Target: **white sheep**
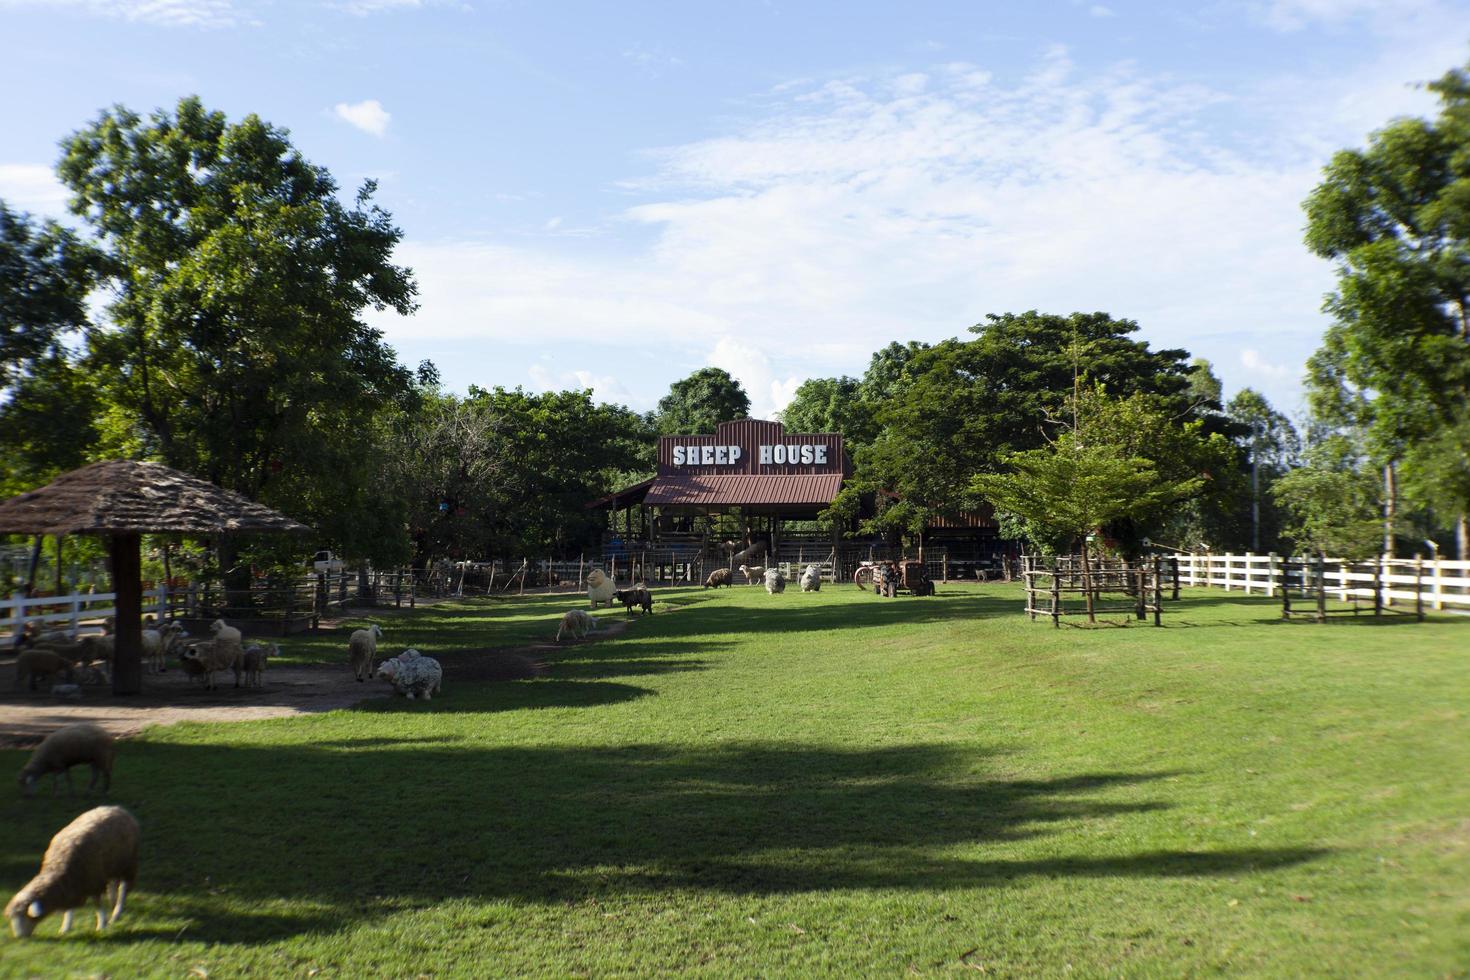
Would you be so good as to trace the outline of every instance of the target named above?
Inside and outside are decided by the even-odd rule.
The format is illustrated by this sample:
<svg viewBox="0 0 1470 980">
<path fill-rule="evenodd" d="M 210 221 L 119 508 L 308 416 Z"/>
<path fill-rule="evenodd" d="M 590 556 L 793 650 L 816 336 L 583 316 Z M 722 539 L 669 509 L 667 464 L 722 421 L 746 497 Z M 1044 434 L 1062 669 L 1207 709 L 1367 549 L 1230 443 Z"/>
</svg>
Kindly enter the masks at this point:
<svg viewBox="0 0 1470 980">
<path fill-rule="evenodd" d="M 126 894 L 138 877 L 140 827 L 134 817 L 120 806 L 103 806 L 84 812 L 53 837 L 43 857 L 39 873 L 16 893 L 4 910 L 16 938 L 27 938 L 44 917 L 56 911 L 63 912 L 61 933 L 69 931 L 74 910 L 93 900 L 97 905 L 97 930 L 117 921 L 124 909 Z M 107 905 L 113 905 L 109 916 Z"/>
<path fill-rule="evenodd" d="M 768 568 L 765 573 L 765 587 L 768 594 L 778 594 L 784 592 L 786 582 L 785 578 L 780 569 L 776 568 Z"/>
<path fill-rule="evenodd" d="M 156 673 L 166 672 L 166 661 L 183 639 L 189 635 L 180 622 L 169 622 L 160 627 L 143 630 L 141 635 L 144 661 L 149 672 Z"/>
<path fill-rule="evenodd" d="M 360 682 L 366 681 L 372 674 L 377 652 L 377 642 L 383 635 L 382 629 L 376 624 L 369 624 L 367 627 L 354 631 L 349 638 L 349 663 L 356 680 Z"/>
<path fill-rule="evenodd" d="M 587 592 L 592 608 L 596 609 L 600 604 L 604 604 L 611 608 L 616 588 L 615 583 L 600 568 L 593 568 L 587 574 Z"/>
<path fill-rule="evenodd" d="M 574 609 L 566 612 L 563 616 L 556 635 L 556 642 L 560 642 L 563 632 L 568 633 L 577 639 L 583 639 L 587 633 L 596 630 L 598 623 L 597 618 L 580 609 Z"/>
<path fill-rule="evenodd" d="M 213 639 L 194 643 L 181 655 L 185 670 L 192 675 L 202 675 L 205 680 L 205 688 L 209 690 L 217 689 L 213 677 L 215 672 L 228 669 L 234 671 L 236 688 L 240 685 L 241 663 L 244 651 L 239 640 L 228 637 L 217 637 Z"/>
<path fill-rule="evenodd" d="M 279 646 L 273 643 L 268 645 L 252 644 L 245 648 L 241 663 L 246 687 L 260 687 L 263 683 L 263 672 L 270 658 L 279 655 Z"/>
<path fill-rule="evenodd" d="M 747 566 L 742 564 L 738 570 L 745 575 L 748 585 L 756 585 L 764 579 L 766 572 L 766 566 Z"/>
<path fill-rule="evenodd" d="M 809 564 L 802 573 L 800 580 L 801 592 L 810 592 L 819 591 L 822 577 L 819 565 L 815 564 Z"/>
<path fill-rule="evenodd" d="M 90 794 L 101 778 L 103 792 L 109 791 L 115 750 L 114 737 L 98 725 L 84 722 L 64 726 L 52 732 L 37 746 L 29 760 L 21 770 L 18 779 L 23 792 L 27 796 L 33 795 L 38 778 L 48 774 L 53 777 L 53 796 L 59 789 L 60 778 L 64 776 L 70 793 L 75 791 L 70 776 L 70 767 L 85 764 L 91 765 L 92 777 L 87 790 Z"/>
<path fill-rule="evenodd" d="M 408 649 L 397 657 L 383 662 L 378 668 L 378 678 L 391 682 L 397 693 L 413 700 L 419 694 L 425 700 L 430 700 L 432 695 L 442 690 L 442 669 L 438 661 L 421 655 L 416 649 Z"/>
</svg>

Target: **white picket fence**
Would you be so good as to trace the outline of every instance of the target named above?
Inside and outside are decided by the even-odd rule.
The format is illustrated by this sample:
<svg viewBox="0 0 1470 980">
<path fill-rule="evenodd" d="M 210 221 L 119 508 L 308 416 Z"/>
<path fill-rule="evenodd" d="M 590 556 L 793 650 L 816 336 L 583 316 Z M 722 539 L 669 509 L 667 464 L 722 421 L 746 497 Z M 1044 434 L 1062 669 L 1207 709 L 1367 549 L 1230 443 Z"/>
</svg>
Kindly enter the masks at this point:
<svg viewBox="0 0 1470 980">
<path fill-rule="evenodd" d="M 1413 602 L 1421 596 L 1427 610 L 1470 610 L 1470 561 L 1384 558 L 1355 561 L 1329 558 L 1324 562 L 1323 575 L 1328 594 L 1344 601 L 1355 599 L 1372 600 L 1376 565 L 1384 599 L 1388 604 Z M 1178 554 L 1179 579 L 1181 586 L 1209 586 L 1269 596 L 1277 596 L 1281 564 L 1285 561 L 1301 562 L 1309 559 L 1243 554 Z"/>
<path fill-rule="evenodd" d="M 0 599 L 0 638 L 14 639 L 32 622 L 42 631 L 64 630 L 73 636 L 84 629 L 101 628 L 102 621 L 115 614 L 116 593 L 77 593 L 65 596 L 27 598 L 17 592 L 8 599 Z M 165 585 L 143 592 L 143 613 L 151 613 L 160 620 L 166 618 L 170 607 L 171 593 Z M 176 590 L 171 598 L 178 599 Z"/>
</svg>

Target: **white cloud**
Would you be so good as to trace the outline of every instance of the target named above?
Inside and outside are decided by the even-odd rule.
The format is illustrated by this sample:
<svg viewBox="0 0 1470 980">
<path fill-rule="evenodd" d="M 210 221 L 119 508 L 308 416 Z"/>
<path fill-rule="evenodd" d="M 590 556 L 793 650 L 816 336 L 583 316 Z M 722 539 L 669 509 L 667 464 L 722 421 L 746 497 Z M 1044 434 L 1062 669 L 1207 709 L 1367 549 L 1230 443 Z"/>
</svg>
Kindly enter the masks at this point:
<svg viewBox="0 0 1470 980">
<path fill-rule="evenodd" d="M 0 199 L 6 202 L 12 209 L 30 212 L 42 216 L 59 219 L 66 217 L 68 191 L 58 180 L 53 169 L 44 165 L 30 164 L 0 164 Z"/>
<path fill-rule="evenodd" d="M 974 64 L 949 64 L 907 78 L 847 79 L 783 87 L 768 115 L 717 138 L 659 150 L 651 174 L 624 189 L 644 199 L 619 216 L 638 233 L 622 236 L 615 220 L 574 254 L 506 242 L 409 243 L 400 257 L 419 274 L 423 307 L 410 332 L 516 344 L 603 343 L 648 353 L 644 370 L 657 384 L 628 373 L 624 380 L 639 389 L 663 387 L 681 366 L 704 359 L 737 374 L 763 416 L 782 408 L 804 376 L 861 372 L 870 352 L 891 340 L 951 337 L 990 312 L 1101 310 L 1136 319 L 1154 347 L 1181 346 L 1222 365 L 1228 387 L 1250 382 L 1288 409 L 1299 393 L 1296 369 L 1239 357 L 1243 345 L 1299 365 L 1317 344 L 1324 324 L 1320 297 L 1332 287 L 1331 269 L 1302 247 L 1300 203 L 1316 183 L 1328 152 L 1364 135 L 1350 112 L 1320 111 L 1319 91 L 1217 92 L 1130 70 L 1075 72 L 1064 48 L 1047 51 L 1027 78 L 1002 83 Z M 1428 108 L 1430 101 L 1384 69 L 1385 61 L 1336 82 L 1334 99 Z M 1211 130 L 1220 112 L 1250 122 L 1256 141 L 1234 151 Z"/>
<path fill-rule="evenodd" d="M 777 377 L 769 357 L 758 347 L 730 336 L 720 338 L 707 356 L 707 365 L 724 369 L 742 385 L 751 399 L 751 418 L 772 418 L 789 404 L 804 377 L 800 376 Z"/>
<path fill-rule="evenodd" d="M 1289 379 L 1295 376 L 1300 376 L 1303 370 L 1303 365 L 1294 369 L 1290 367 L 1270 362 L 1254 348 L 1246 348 L 1241 351 L 1240 362 L 1246 370 L 1278 381 Z"/>
<path fill-rule="evenodd" d="M 686 64 L 682 59 L 665 51 L 662 47 L 657 45 L 651 46 L 639 43 L 631 46 L 621 52 L 623 58 L 649 77 L 658 78 L 667 72 L 681 68 Z"/>
<path fill-rule="evenodd" d="M 172 27 L 225 28 L 254 22 L 251 18 L 243 14 L 231 0 L 0 0 L 0 7 L 42 6 L 60 9 L 70 9 L 93 15 L 133 22 Z"/>
<path fill-rule="evenodd" d="M 333 0 L 328 5 L 356 15 L 363 16 L 402 10 L 415 10 L 433 7 L 452 7 L 467 12 L 473 9 L 471 5 L 461 0 Z"/>
<path fill-rule="evenodd" d="M 541 364 L 535 364 L 530 367 L 528 373 L 534 389 L 542 391 L 580 390 L 589 389 L 593 392 L 594 399 L 602 402 L 622 404 L 636 404 L 640 400 L 616 378 L 609 375 L 599 375 L 584 369 L 568 371 L 554 371 Z"/>
<path fill-rule="evenodd" d="M 1111 18 L 1116 16 L 1116 11 L 1106 5 L 1098 4 L 1094 4 L 1089 7 L 1089 13 L 1096 18 Z"/>
<path fill-rule="evenodd" d="M 1400 21 L 1443 10 L 1443 4 L 1437 0 L 1263 0 L 1249 4 L 1261 19 L 1269 26 L 1279 31 L 1292 32 L 1317 24 L 1333 26 L 1357 19 L 1370 19 L 1376 21 Z"/>
<path fill-rule="evenodd" d="M 380 102 L 374 98 L 355 103 L 337 103 L 332 110 L 338 118 L 365 132 L 380 138 L 385 135 L 392 115 L 385 110 Z"/>
</svg>

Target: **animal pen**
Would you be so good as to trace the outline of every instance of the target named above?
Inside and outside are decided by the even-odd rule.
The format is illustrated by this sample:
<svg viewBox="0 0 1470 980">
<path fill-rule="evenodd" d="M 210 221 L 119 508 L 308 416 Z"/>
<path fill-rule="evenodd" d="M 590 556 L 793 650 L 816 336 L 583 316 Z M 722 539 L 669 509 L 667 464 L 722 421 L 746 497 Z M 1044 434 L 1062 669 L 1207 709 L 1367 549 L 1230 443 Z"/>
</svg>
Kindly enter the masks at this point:
<svg viewBox="0 0 1470 980">
<path fill-rule="evenodd" d="M 1337 578 L 1341 584 L 1335 591 L 1328 586 L 1327 558 L 1320 556 L 1281 559 L 1277 566 L 1278 574 L 1277 586 L 1282 600 L 1282 618 L 1307 617 L 1323 623 L 1332 615 L 1359 615 L 1366 607 L 1379 619 L 1386 614 L 1415 616 L 1420 622 L 1424 619 L 1423 596 L 1423 562 L 1415 561 L 1413 610 L 1394 608 L 1385 601 L 1387 591 L 1382 560 L 1359 562 L 1338 560 Z M 1338 606 L 1328 606 L 1328 592 L 1339 591 Z M 1293 597 L 1300 601 L 1293 607 Z"/>
<path fill-rule="evenodd" d="M 1158 556 L 1129 561 L 1075 556 L 1042 557 L 1022 556 L 1022 573 L 1026 598 L 1026 612 L 1033 622 L 1040 616 L 1050 617 L 1055 627 L 1059 628 L 1064 617 L 1086 615 L 1088 623 L 1096 623 L 1099 615 L 1122 613 L 1131 614 L 1140 622 L 1152 615 L 1153 626 L 1162 626 L 1166 589 L 1171 600 L 1178 600 L 1178 563 Z"/>
</svg>

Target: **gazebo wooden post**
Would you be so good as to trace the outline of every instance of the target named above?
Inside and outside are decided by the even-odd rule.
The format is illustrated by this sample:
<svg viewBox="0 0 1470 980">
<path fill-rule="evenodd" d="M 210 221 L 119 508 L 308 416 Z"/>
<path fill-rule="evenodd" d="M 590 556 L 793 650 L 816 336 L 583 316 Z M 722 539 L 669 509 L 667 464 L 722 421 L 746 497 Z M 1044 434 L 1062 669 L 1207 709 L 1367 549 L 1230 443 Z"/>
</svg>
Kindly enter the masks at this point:
<svg viewBox="0 0 1470 980">
<path fill-rule="evenodd" d="M 140 533 L 116 533 L 107 537 L 115 605 L 114 659 L 112 683 L 114 695 L 132 695 L 141 693 L 142 686 L 141 629 L 142 624 L 141 537 Z"/>
</svg>

